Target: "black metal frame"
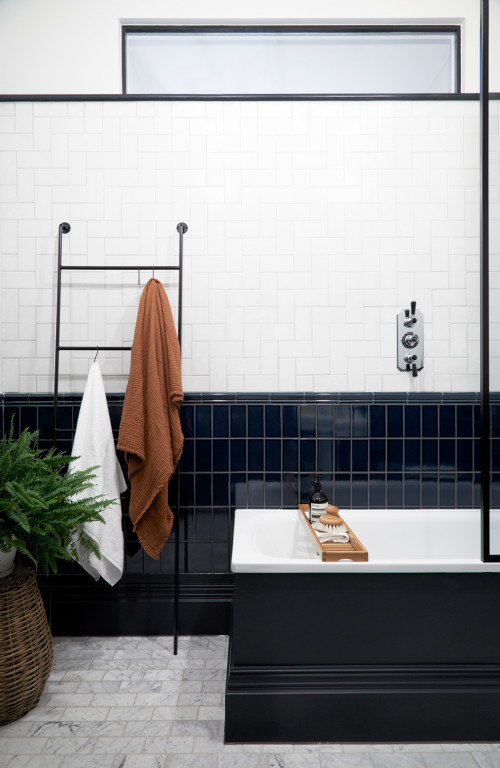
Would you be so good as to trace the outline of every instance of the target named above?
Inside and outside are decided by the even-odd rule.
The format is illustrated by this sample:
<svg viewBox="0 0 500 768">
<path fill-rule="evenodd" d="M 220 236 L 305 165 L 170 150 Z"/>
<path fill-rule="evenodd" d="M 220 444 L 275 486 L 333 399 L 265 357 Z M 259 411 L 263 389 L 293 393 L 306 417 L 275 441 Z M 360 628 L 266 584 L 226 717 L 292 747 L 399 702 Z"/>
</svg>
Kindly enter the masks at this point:
<svg viewBox="0 0 500 768">
<path fill-rule="evenodd" d="M 482 559 L 486 562 L 500 562 L 500 555 L 495 555 L 490 553 L 491 469 L 490 455 L 491 447 L 490 410 L 490 373 L 489 358 L 490 354 L 489 313 L 489 100 L 492 96 L 489 92 L 489 0 L 481 0 L 480 53 L 480 266 L 480 411 L 481 433 L 480 453 L 481 467 L 481 508 L 482 524 L 481 537 Z"/>
<path fill-rule="evenodd" d="M 353 33 L 371 34 L 432 33 L 436 34 L 451 33 L 455 35 L 456 95 L 461 93 L 461 25 L 405 25 L 401 24 L 391 25 L 306 25 L 302 24 L 294 25 L 206 25 L 194 24 L 192 25 L 122 25 L 122 93 L 127 96 L 126 72 L 127 68 L 127 52 L 126 39 L 128 34 L 155 33 L 195 33 L 199 34 L 234 33 L 322 33 Z M 210 94 L 184 94 L 180 95 L 168 95 L 168 99 L 193 100 L 207 99 L 226 100 L 297 100 L 345 98 L 344 94 Z"/>
<path fill-rule="evenodd" d="M 183 277 L 183 238 L 189 227 L 183 222 L 178 223 L 176 228 L 179 235 L 179 259 L 177 265 L 138 265 L 134 266 L 126 265 L 113 266 L 97 265 L 62 265 L 62 247 L 63 235 L 69 233 L 71 229 L 69 223 L 63 222 L 59 225 L 58 236 L 58 253 L 57 276 L 55 345 L 54 380 L 53 421 L 53 440 L 55 445 L 59 433 L 73 432 L 73 429 L 65 429 L 57 427 L 57 416 L 59 392 L 59 360 L 60 352 L 66 350 L 86 350 L 91 351 L 120 350 L 124 351 L 131 350 L 131 346 L 120 346 L 96 345 L 88 346 L 60 344 L 60 325 L 62 274 L 63 270 L 72 271 L 106 271 L 110 270 L 129 271 L 178 271 L 178 316 L 177 329 L 179 344 L 181 348 L 182 330 L 182 299 Z M 179 601 L 179 531 L 180 487 L 177 483 L 177 512 L 174 516 L 175 542 L 174 589 L 174 614 L 173 629 L 174 655 L 177 655 L 178 635 Z M 49 583 L 49 615 L 51 612 L 51 591 Z"/>
</svg>

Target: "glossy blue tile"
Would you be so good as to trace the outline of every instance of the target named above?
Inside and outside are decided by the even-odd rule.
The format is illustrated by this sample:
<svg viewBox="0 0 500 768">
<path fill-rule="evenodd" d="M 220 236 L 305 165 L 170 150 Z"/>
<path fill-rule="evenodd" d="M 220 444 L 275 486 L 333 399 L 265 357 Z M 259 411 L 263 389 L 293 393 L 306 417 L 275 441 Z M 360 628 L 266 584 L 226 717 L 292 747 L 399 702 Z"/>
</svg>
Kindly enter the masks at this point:
<svg viewBox="0 0 500 768">
<path fill-rule="evenodd" d="M 264 433 L 263 422 L 263 417 L 264 409 L 262 405 L 248 405 L 248 433 L 249 437 L 263 437 Z"/>
<path fill-rule="evenodd" d="M 451 440 L 441 439 L 439 442 L 439 467 L 441 471 L 446 470 L 456 470 L 455 444 L 455 440 Z"/>
<path fill-rule="evenodd" d="M 319 472 L 333 472 L 333 441 L 326 439 L 317 440 L 318 469 Z"/>
<path fill-rule="evenodd" d="M 352 467 L 353 471 L 358 471 L 362 472 L 368 470 L 368 441 L 364 440 L 355 440 L 352 444 Z"/>
<path fill-rule="evenodd" d="M 231 500 L 231 505 L 237 508 L 239 507 L 244 508 L 248 507 L 247 498 L 247 492 L 248 486 L 246 474 L 240 473 L 231 473 L 230 478 Z"/>
<path fill-rule="evenodd" d="M 283 437 L 298 437 L 298 407 L 295 405 L 284 405 L 282 408 L 283 432 Z"/>
<path fill-rule="evenodd" d="M 221 473 L 222 474 L 214 474 L 212 479 L 213 491 L 213 502 L 214 506 L 227 506 L 229 503 L 229 475 Z"/>
<path fill-rule="evenodd" d="M 298 446 L 299 448 L 298 440 L 285 439 L 283 442 L 283 470 L 287 472 L 298 472 Z"/>
<path fill-rule="evenodd" d="M 392 439 L 387 441 L 387 467 L 388 471 L 394 471 L 399 472 L 402 470 L 403 462 L 403 441 L 401 440 Z"/>
<path fill-rule="evenodd" d="M 472 437 L 473 433 L 473 408 L 469 405 L 463 405 L 465 406 L 457 405 L 457 436 L 462 437 Z"/>
<path fill-rule="evenodd" d="M 351 497 L 352 503 L 352 508 L 364 509 L 368 507 L 368 474 L 354 474 L 353 472 L 352 479 Z"/>
<path fill-rule="evenodd" d="M 247 460 L 246 441 L 242 439 L 233 439 L 230 444 L 230 466 L 232 472 L 246 471 L 247 467 Z"/>
<path fill-rule="evenodd" d="M 351 478 L 349 474 L 340 473 L 336 473 L 335 476 L 334 492 L 333 497 L 333 503 L 338 506 L 341 510 L 344 508 L 351 508 Z"/>
<path fill-rule="evenodd" d="M 228 543 L 219 543 L 215 542 L 212 546 L 212 567 L 214 573 L 227 573 L 230 569 L 230 553 Z"/>
<path fill-rule="evenodd" d="M 424 473 L 422 476 L 422 508 L 436 508 L 438 504 L 438 478 L 437 474 L 431 473 Z"/>
<path fill-rule="evenodd" d="M 250 439 L 248 442 L 248 471 L 255 472 L 262 471 L 264 468 L 264 441 L 257 439 Z"/>
<path fill-rule="evenodd" d="M 492 439 L 490 444 L 491 446 L 491 469 L 494 473 L 500 471 L 500 439 Z"/>
<path fill-rule="evenodd" d="M 212 540 L 212 512 L 211 508 L 204 508 L 197 505 L 195 512 L 195 536 L 197 540 Z"/>
<path fill-rule="evenodd" d="M 455 420 L 455 406 L 440 405 L 440 437 L 454 437 L 456 433 Z"/>
<path fill-rule="evenodd" d="M 212 545 L 208 543 L 196 543 L 194 549 L 195 554 L 194 561 L 194 572 L 199 573 L 208 573 L 212 572 Z"/>
<path fill-rule="evenodd" d="M 40 432 L 40 439 L 51 439 L 53 435 L 53 408 L 46 406 L 40 406 L 38 409 L 38 428 Z M 58 413 L 58 426 L 62 428 L 61 417 Z M 8 433 L 9 424 L 5 424 L 5 433 Z M 67 426 L 71 429 L 71 423 Z"/>
<path fill-rule="evenodd" d="M 229 434 L 229 410 L 227 405 L 214 405 L 213 408 L 214 433 L 214 437 L 228 438 Z"/>
<path fill-rule="evenodd" d="M 185 439 L 184 441 L 183 450 L 180 461 L 180 467 L 183 472 L 194 472 L 194 441 Z"/>
<path fill-rule="evenodd" d="M 491 476 L 490 488 L 490 492 L 491 508 L 500 508 L 500 476 L 496 473 Z"/>
<path fill-rule="evenodd" d="M 196 472 L 210 472 L 212 469 L 212 462 L 211 458 L 212 442 L 211 440 L 197 440 L 195 445 L 196 465 Z"/>
<path fill-rule="evenodd" d="M 181 504 L 184 506 L 190 506 L 194 505 L 194 479 L 195 475 L 188 473 L 182 473 L 180 476 L 180 494 Z"/>
<path fill-rule="evenodd" d="M 264 473 L 248 473 L 248 506 L 257 508 L 265 506 L 265 492 Z"/>
<path fill-rule="evenodd" d="M 386 409 L 384 405 L 371 405 L 370 410 L 370 437 L 386 437 Z"/>
<path fill-rule="evenodd" d="M 422 442 L 422 469 L 426 471 L 436 471 L 438 467 L 438 440 L 423 439 Z"/>
<path fill-rule="evenodd" d="M 455 476 L 452 474 L 441 473 L 439 476 L 439 494 L 438 499 L 440 508 L 456 508 L 455 481 Z"/>
<path fill-rule="evenodd" d="M 422 407 L 422 433 L 424 437 L 437 438 L 439 434 L 438 431 L 438 406 L 426 404 L 426 405 Z"/>
<path fill-rule="evenodd" d="M 307 437 L 316 437 L 316 406 L 312 405 L 300 405 L 300 436 L 304 438 Z"/>
<path fill-rule="evenodd" d="M 353 437 L 367 437 L 368 433 L 368 407 L 365 405 L 354 405 L 352 409 L 352 431 Z"/>
<path fill-rule="evenodd" d="M 281 435 L 281 410 L 280 406 L 274 405 L 265 405 L 265 434 L 266 438 L 273 438 L 271 437 L 279 438 Z"/>
<path fill-rule="evenodd" d="M 196 437 L 211 437 L 211 406 L 198 405 L 196 408 Z"/>
<path fill-rule="evenodd" d="M 299 494 L 299 478 L 297 473 L 285 472 L 283 479 L 283 507 L 295 507 L 300 503 Z"/>
<path fill-rule="evenodd" d="M 314 490 L 314 474 L 309 472 L 307 473 L 299 473 L 299 495 L 301 503 L 307 503 L 310 497 Z"/>
<path fill-rule="evenodd" d="M 336 437 L 351 437 L 351 406 L 342 404 L 335 406 L 335 423 L 334 425 Z"/>
<path fill-rule="evenodd" d="M 500 437 L 500 404 L 491 404 L 490 407 L 491 434 L 494 437 Z"/>
<path fill-rule="evenodd" d="M 405 437 L 420 437 L 421 433 L 420 420 L 420 406 L 416 405 L 405 405 Z"/>
<path fill-rule="evenodd" d="M 317 406 L 317 431 L 318 437 L 322 437 L 329 438 L 333 437 L 334 431 L 334 410 L 332 405 L 320 405 Z"/>
<path fill-rule="evenodd" d="M 480 471 L 481 467 L 481 456 L 480 458 L 481 450 L 481 442 L 479 438 L 473 440 L 473 449 L 474 471 Z"/>
<path fill-rule="evenodd" d="M 205 474 L 195 474 L 195 489 L 196 507 L 211 506 L 212 502 L 212 479 L 211 475 Z"/>
<path fill-rule="evenodd" d="M 476 404 L 473 408 L 474 435 L 475 437 L 479 437 L 481 433 L 481 427 L 480 406 Z"/>
<path fill-rule="evenodd" d="M 213 511 L 212 525 L 213 527 L 213 539 L 227 543 L 229 540 L 230 525 L 229 524 L 229 510 L 227 509 L 218 509 Z"/>
<path fill-rule="evenodd" d="M 281 476 L 278 474 L 271 474 L 265 473 L 265 503 L 266 507 L 277 508 L 281 507 L 281 487 L 282 489 Z"/>
<path fill-rule="evenodd" d="M 246 437 L 246 406 L 242 405 L 235 405 L 231 407 L 230 419 L 231 429 L 231 437 Z"/>
<path fill-rule="evenodd" d="M 473 445 L 472 440 L 457 440 L 457 468 L 459 472 L 472 472 L 473 468 Z"/>
<path fill-rule="evenodd" d="M 213 439 L 213 468 L 214 472 L 227 472 L 229 465 L 229 441 L 222 439 Z"/>
<path fill-rule="evenodd" d="M 389 405 L 387 408 L 387 432 L 389 437 L 403 437 L 403 407 L 399 405 Z"/>
<path fill-rule="evenodd" d="M 386 484 L 384 475 L 370 474 L 369 481 L 369 505 L 371 509 L 373 507 L 378 508 L 385 508 L 386 500 Z"/>
<path fill-rule="evenodd" d="M 379 439 L 373 439 L 369 441 L 370 449 L 370 471 L 385 471 L 386 465 L 386 457 L 385 455 L 386 441 Z"/>
<path fill-rule="evenodd" d="M 473 487 L 471 474 L 459 473 L 456 479 L 456 498 L 457 508 L 471 508 L 473 505 Z"/>
<path fill-rule="evenodd" d="M 403 479 L 401 474 L 397 473 L 389 473 L 387 477 L 387 504 L 388 508 L 397 509 L 401 509 L 403 505 Z"/>
<path fill-rule="evenodd" d="M 19 418 L 19 427 L 21 431 L 27 428 L 32 431 L 37 430 L 37 422 L 38 410 L 35 406 L 25 405 L 20 409 Z M 59 423 L 59 414 L 62 410 L 60 407 L 58 410 L 58 426 L 62 426 Z"/>
<path fill-rule="evenodd" d="M 420 469 L 421 464 L 420 455 L 420 440 L 414 440 L 408 439 L 404 441 L 404 463 L 405 471 L 414 471 Z"/>
<path fill-rule="evenodd" d="M 282 444 L 280 440 L 266 440 L 265 445 L 265 468 L 266 472 L 276 472 L 281 470 L 281 448 Z"/>
<path fill-rule="evenodd" d="M 405 473 L 404 478 L 404 504 L 405 508 L 421 508 L 420 481 L 420 476 L 417 474 L 409 473 Z"/>
<path fill-rule="evenodd" d="M 194 412 L 195 408 L 191 405 L 182 404 L 180 408 L 180 418 L 182 431 L 185 438 L 194 437 L 195 414 Z"/>
<path fill-rule="evenodd" d="M 312 440 L 300 440 L 300 472 L 314 472 L 316 469 L 316 441 Z"/>
<path fill-rule="evenodd" d="M 335 440 L 335 470 L 341 472 L 349 472 L 351 468 L 351 441 L 347 440 Z"/>
</svg>

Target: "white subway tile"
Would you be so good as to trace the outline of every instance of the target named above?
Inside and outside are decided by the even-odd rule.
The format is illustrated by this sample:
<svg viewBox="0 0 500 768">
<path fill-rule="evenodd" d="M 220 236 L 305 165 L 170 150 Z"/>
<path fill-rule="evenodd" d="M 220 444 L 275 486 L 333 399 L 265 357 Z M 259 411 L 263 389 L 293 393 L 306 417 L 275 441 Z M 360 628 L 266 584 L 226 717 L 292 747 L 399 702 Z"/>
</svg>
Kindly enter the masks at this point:
<svg viewBox="0 0 500 768">
<path fill-rule="evenodd" d="M 1 105 L 0 180 L 3 218 L 0 227 L 0 240 L 4 261 L 2 308 L 13 303 L 26 309 L 25 335 L 35 323 L 40 365 L 35 374 L 16 366 L 17 382 L 49 388 L 51 372 L 43 367 L 53 354 L 49 338 L 53 322 L 53 292 L 58 222 L 69 219 L 73 231 L 63 240 L 67 258 L 117 264 L 177 257 L 176 221 L 187 220 L 190 229 L 185 238 L 185 262 L 183 374 L 186 391 L 203 389 L 407 391 L 417 385 L 428 389 L 476 382 L 477 350 L 478 320 L 478 105 L 428 102 L 381 103 L 107 103 L 67 104 L 23 103 L 17 118 L 11 105 Z M 140 288 L 125 277 L 126 290 L 115 290 L 116 277 L 76 279 L 63 291 L 65 330 L 76 339 L 131 338 L 140 294 L 149 275 L 143 273 Z M 426 313 L 426 375 L 415 384 L 393 370 L 395 312 L 415 296 Z M 88 359 L 69 363 L 67 382 L 73 389 L 85 381 Z M 468 359 L 466 370 L 452 375 L 434 365 L 439 360 Z M 123 371 L 123 354 L 106 362 L 113 376 Z M 3 349 L 4 366 L 20 358 L 23 350 Z M 460 311 L 460 322 L 450 336 L 450 312 Z M 4 334 L 17 338 L 8 312 Z M 370 358 L 364 353 L 367 337 L 372 345 Z M 18 277 L 7 268 L 17 260 Z"/>
</svg>

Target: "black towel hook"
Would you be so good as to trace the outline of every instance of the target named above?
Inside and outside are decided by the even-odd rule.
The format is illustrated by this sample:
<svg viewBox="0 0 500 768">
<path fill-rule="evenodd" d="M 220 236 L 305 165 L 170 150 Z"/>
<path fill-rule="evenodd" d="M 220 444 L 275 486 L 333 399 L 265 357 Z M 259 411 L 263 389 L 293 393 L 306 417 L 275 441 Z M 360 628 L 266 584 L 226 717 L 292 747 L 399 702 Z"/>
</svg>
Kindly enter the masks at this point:
<svg viewBox="0 0 500 768">
<path fill-rule="evenodd" d="M 97 346 L 96 349 L 96 353 L 94 359 L 94 364 L 96 361 L 97 357 L 99 353 L 99 346 Z"/>
</svg>

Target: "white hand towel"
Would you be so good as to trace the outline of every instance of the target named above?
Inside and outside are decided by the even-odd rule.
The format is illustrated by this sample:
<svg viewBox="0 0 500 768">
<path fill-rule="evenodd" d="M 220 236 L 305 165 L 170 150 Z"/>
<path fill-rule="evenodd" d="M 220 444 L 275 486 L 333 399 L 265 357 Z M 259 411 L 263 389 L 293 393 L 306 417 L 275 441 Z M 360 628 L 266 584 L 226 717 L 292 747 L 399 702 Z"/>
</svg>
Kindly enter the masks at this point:
<svg viewBox="0 0 500 768">
<path fill-rule="evenodd" d="M 94 486 L 83 492 L 82 498 L 101 495 L 108 499 L 115 499 L 116 503 L 107 507 L 101 514 L 106 522 L 93 521 L 82 526 L 84 534 L 96 543 L 101 553 L 101 561 L 77 541 L 80 530 L 74 537 L 79 562 L 85 570 L 97 580 L 101 576 L 112 586 L 122 577 L 124 550 L 120 495 L 127 487 L 116 453 L 103 381 L 98 363 L 94 362 L 90 369 L 80 409 L 72 451 L 72 455 L 78 458 L 71 462 L 68 469 L 69 472 L 85 469 L 98 465 L 95 471 Z"/>
<path fill-rule="evenodd" d="M 338 543 L 349 543 L 349 533 L 344 533 L 340 532 L 334 533 L 328 533 L 315 531 L 316 535 L 318 539 L 321 543 L 331 542 Z"/>
</svg>

